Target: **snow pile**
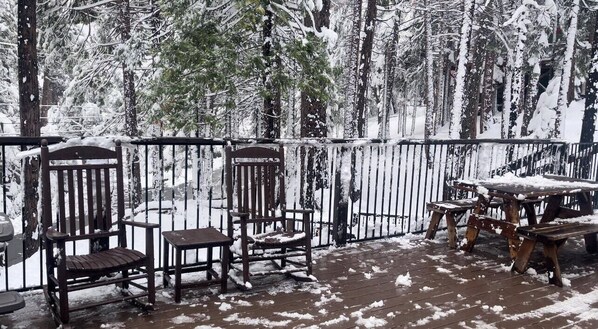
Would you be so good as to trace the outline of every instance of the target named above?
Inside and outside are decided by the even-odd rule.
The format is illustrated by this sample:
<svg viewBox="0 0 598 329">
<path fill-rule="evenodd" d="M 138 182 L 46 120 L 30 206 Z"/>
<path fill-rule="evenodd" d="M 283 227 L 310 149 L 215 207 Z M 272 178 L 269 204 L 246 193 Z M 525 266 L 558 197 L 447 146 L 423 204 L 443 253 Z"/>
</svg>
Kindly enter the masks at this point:
<svg viewBox="0 0 598 329">
<path fill-rule="evenodd" d="M 384 319 L 377 318 L 372 316 L 365 318 L 363 316 L 365 312 L 370 310 L 374 308 L 379 308 L 384 306 L 384 301 L 377 301 L 357 311 L 351 313 L 351 317 L 358 319 L 354 322 L 358 325 L 367 328 L 373 328 L 382 327 L 386 326 L 388 322 Z"/>
<path fill-rule="evenodd" d="M 408 274 L 403 275 L 399 275 L 396 280 L 395 283 L 396 286 L 404 286 L 409 287 L 412 285 L 412 281 L 409 272 L 406 273 Z"/>
</svg>

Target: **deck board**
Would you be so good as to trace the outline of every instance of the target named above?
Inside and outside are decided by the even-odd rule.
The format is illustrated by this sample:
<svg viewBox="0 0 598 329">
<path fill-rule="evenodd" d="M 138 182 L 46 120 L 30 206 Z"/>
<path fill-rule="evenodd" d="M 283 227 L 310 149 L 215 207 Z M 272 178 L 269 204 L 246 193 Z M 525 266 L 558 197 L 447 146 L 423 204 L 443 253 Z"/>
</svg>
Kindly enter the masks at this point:
<svg viewBox="0 0 598 329">
<path fill-rule="evenodd" d="M 146 315 L 127 303 L 107 305 L 72 314 L 71 325 L 76 328 L 97 328 L 102 326 L 110 328 L 193 328 L 203 325 L 215 328 L 243 327 L 336 328 L 375 327 L 395 328 L 418 326 L 427 328 L 476 327 L 518 328 L 531 326 L 548 328 L 573 327 L 598 327 L 598 275 L 595 270 L 598 264 L 598 256 L 585 254 L 582 240 L 568 242 L 559 254 L 564 278 L 570 280 L 570 285 L 561 288 L 547 284 L 547 280 L 540 274 L 512 274 L 509 269 L 511 262 L 505 240 L 482 234 L 472 254 L 448 249 L 445 242 L 446 234 L 440 234 L 436 241 L 423 240 L 421 236 L 412 237 L 407 245 L 405 238 L 368 242 L 337 249 L 315 251 L 314 273 L 319 282 L 303 283 L 278 276 L 254 282 L 254 289 L 246 292 L 238 291 L 230 284 L 229 294 L 219 295 L 217 287 L 183 290 L 182 304 L 174 304 L 172 289 L 158 289 L 156 309 Z M 0 317 L 0 324 L 10 328 L 54 328 L 53 323 L 41 292 L 25 292 L 27 305 L 25 309 Z M 543 268 L 542 248 L 536 248 L 530 264 L 541 273 Z M 410 272 L 412 286 L 395 286 L 396 276 Z M 99 295 L 107 292 L 93 291 Z"/>
</svg>

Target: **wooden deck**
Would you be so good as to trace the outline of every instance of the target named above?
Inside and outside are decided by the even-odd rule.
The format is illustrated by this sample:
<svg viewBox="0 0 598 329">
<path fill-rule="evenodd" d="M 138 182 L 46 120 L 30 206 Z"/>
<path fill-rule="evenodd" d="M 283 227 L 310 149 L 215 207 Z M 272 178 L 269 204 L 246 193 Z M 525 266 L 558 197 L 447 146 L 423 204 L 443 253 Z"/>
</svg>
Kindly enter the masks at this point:
<svg viewBox="0 0 598 329">
<path fill-rule="evenodd" d="M 71 325 L 76 328 L 261 328 L 276 327 L 299 328 L 367 328 L 376 327 L 391 328 L 419 326 L 423 328 L 444 327 L 487 328 L 517 328 L 526 327 L 561 328 L 565 327 L 598 328 L 598 256 L 585 254 L 582 241 L 569 240 L 560 254 L 563 273 L 567 284 L 563 289 L 548 284 L 546 274 L 512 274 L 505 240 L 486 237 L 482 234 L 473 254 L 449 250 L 446 244 L 446 234 L 440 234 L 435 242 L 422 240 L 422 236 L 371 242 L 353 245 L 340 249 L 315 251 L 315 274 L 319 282 L 302 283 L 280 277 L 271 278 L 254 284 L 254 289 L 248 292 L 240 292 L 229 285 L 231 293 L 219 295 L 216 287 L 200 290 L 183 290 L 182 304 L 173 303 L 173 289 L 159 289 L 155 310 L 145 315 L 129 304 L 121 303 L 73 313 Z M 10 315 L 0 316 L 0 324 L 10 328 L 54 328 L 41 292 L 26 293 L 26 308 Z M 539 247 L 531 263 L 534 268 L 544 268 Z M 396 285 L 397 277 L 409 273 L 412 285 Z"/>
</svg>

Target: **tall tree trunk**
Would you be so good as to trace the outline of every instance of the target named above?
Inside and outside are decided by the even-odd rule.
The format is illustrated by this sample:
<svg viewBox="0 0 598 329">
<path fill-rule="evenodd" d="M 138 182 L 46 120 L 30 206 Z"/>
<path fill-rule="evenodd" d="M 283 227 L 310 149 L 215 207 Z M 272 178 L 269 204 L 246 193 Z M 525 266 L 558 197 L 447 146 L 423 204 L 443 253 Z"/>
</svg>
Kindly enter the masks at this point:
<svg viewBox="0 0 598 329">
<path fill-rule="evenodd" d="M 367 92 L 369 85 L 369 79 L 371 63 L 373 45 L 377 12 L 376 0 L 368 0 L 364 29 L 365 35 L 360 54 L 359 79 L 359 83 L 357 89 L 357 107 L 356 111 L 358 116 L 357 121 L 358 136 L 363 138 L 366 134 L 366 124 L 367 120 L 366 107 L 366 102 Z"/>
<path fill-rule="evenodd" d="M 538 98 L 539 97 L 538 90 L 538 84 L 540 76 L 540 71 L 541 71 L 539 63 L 535 63 L 533 66 L 530 78 L 528 83 L 527 83 L 523 111 L 522 123 L 520 132 L 522 137 L 529 135 L 528 128 L 530 122 L 537 104 Z"/>
<path fill-rule="evenodd" d="M 355 154 L 350 148 L 343 146 L 337 154 L 337 162 L 339 165 L 335 171 L 335 184 L 334 203 L 338 205 L 335 209 L 333 221 L 333 237 L 335 244 L 340 245 L 344 244 L 347 238 L 348 212 L 349 198 L 355 186 Z M 349 68 L 348 72 L 344 113 L 343 134 L 344 138 L 354 138 L 356 135 L 357 126 L 356 122 L 357 118 L 356 113 L 357 85 L 359 68 L 360 64 L 359 54 L 361 15 L 362 0 L 354 0 L 351 13 L 352 25 L 350 40 L 349 39 L 348 64 Z"/>
<path fill-rule="evenodd" d="M 489 30 L 492 25 L 491 16 L 493 2 L 489 2 L 485 7 L 478 9 L 473 8 L 472 14 L 477 11 L 481 12 L 479 15 L 480 26 L 476 34 L 475 41 L 471 40 L 472 46 L 470 47 L 471 59 L 468 64 L 468 72 L 469 76 L 466 82 L 466 94 L 467 102 L 465 102 L 465 111 L 463 115 L 462 126 L 462 132 L 460 137 L 464 139 L 474 139 L 477 135 L 477 121 L 481 111 L 480 102 L 480 86 L 482 82 L 482 78 L 484 71 L 484 61 L 489 43 L 489 39 L 493 33 Z M 471 21 L 476 21 L 474 16 Z"/>
<path fill-rule="evenodd" d="M 509 127 L 511 115 L 511 106 L 510 108 L 512 92 L 511 94 L 512 82 L 513 54 L 511 49 L 508 49 L 506 62 L 502 67 L 505 77 L 503 97 L 503 102 L 501 118 L 501 138 L 505 139 L 508 138 L 510 127 Z"/>
<path fill-rule="evenodd" d="M 393 27 L 391 36 L 391 39 L 387 41 L 385 48 L 384 61 L 384 70 L 385 74 L 383 97 L 383 102 L 381 120 L 379 124 L 379 138 L 387 138 L 389 131 L 389 121 L 391 110 L 393 109 L 394 89 L 395 83 L 396 61 L 396 56 L 398 44 L 399 33 L 400 11 L 396 9 L 395 17 L 393 19 Z"/>
<path fill-rule="evenodd" d="M 571 0 L 570 19 L 567 35 L 567 44 L 562 67 L 561 80 L 557 105 L 555 116 L 554 129 L 552 137 L 557 138 L 561 138 L 562 134 L 561 127 L 563 112 L 567 109 L 568 105 L 567 96 L 569 91 L 569 87 L 572 67 L 574 49 L 577 31 L 577 26 L 579 7 L 579 0 Z"/>
<path fill-rule="evenodd" d="M 425 63 L 426 71 L 426 85 L 425 100 L 426 104 L 425 125 L 424 139 L 429 139 L 434 129 L 434 116 L 436 112 L 435 108 L 434 95 L 433 55 L 432 40 L 432 24 L 431 9 L 429 6 L 429 0 L 424 0 L 424 21 L 425 29 L 426 59 Z"/>
<path fill-rule="evenodd" d="M 474 5 L 474 0 L 464 0 L 464 9 L 459 48 L 457 73 L 453 104 L 453 109 L 451 113 L 451 120 L 449 136 L 452 139 L 457 139 L 461 137 L 463 115 L 465 107 L 465 90 L 466 70 L 470 55 L 469 54 L 469 47 L 471 36 L 472 25 Z"/>
<path fill-rule="evenodd" d="M 488 127 L 489 121 L 492 115 L 495 104 L 494 75 L 494 67 L 496 56 L 494 52 L 490 51 L 486 51 L 486 54 L 484 64 L 484 73 L 482 95 L 482 102 L 480 112 L 480 125 L 479 130 L 481 134 L 486 131 Z"/>
<path fill-rule="evenodd" d="M 127 61 L 123 61 L 122 66 L 123 74 L 123 78 L 125 122 L 125 134 L 130 137 L 138 137 L 137 115 L 136 108 L 136 101 L 135 78 L 133 68 L 128 65 Z M 127 151 L 130 167 L 131 189 L 130 187 L 132 207 L 137 207 L 141 202 L 141 180 L 139 155 L 136 149 L 131 152 Z M 121 0 L 119 13 L 120 19 L 121 42 L 126 45 L 131 37 L 131 17 L 129 0 Z"/>
<path fill-rule="evenodd" d="M 56 105 L 59 101 L 62 94 L 63 90 L 62 86 L 55 81 L 56 77 L 51 76 L 51 73 L 47 69 L 43 75 L 43 82 L 41 99 L 40 110 L 40 127 L 44 126 L 48 123 L 47 119 L 48 111 L 51 106 Z"/>
<path fill-rule="evenodd" d="M 584 115 L 583 115 L 580 139 L 580 143 L 593 143 L 596 123 L 596 116 L 598 108 L 598 15 L 594 11 L 593 16 L 594 22 L 591 55 L 591 60 L 589 64 L 589 69 L 587 81 L 587 90 L 586 94 Z M 581 176 L 584 178 L 590 178 L 590 165 L 591 161 L 590 157 L 582 158 L 581 169 Z"/>
<path fill-rule="evenodd" d="M 349 44 L 349 55 L 348 62 L 349 69 L 347 78 L 346 95 L 344 117 L 344 138 L 352 138 L 356 137 L 356 133 L 357 127 L 356 123 L 357 119 L 356 110 L 357 88 L 357 84 L 360 61 L 359 56 L 361 17 L 362 0 L 355 0 L 353 3 L 351 16 L 352 18 L 352 26 Z"/>
<path fill-rule="evenodd" d="M 262 45 L 262 58 L 264 66 L 262 81 L 264 87 L 263 116 L 262 114 L 263 124 L 263 138 L 280 138 L 280 113 L 276 113 L 280 105 L 277 106 L 277 99 L 279 101 L 272 82 L 272 75 L 276 59 L 274 58 L 272 48 L 273 16 L 270 6 L 270 0 L 262 0 L 262 6 L 265 13 L 262 29 L 263 44 Z"/>
<path fill-rule="evenodd" d="M 306 192 L 301 204 L 307 208 L 314 208 L 313 197 L 314 190 L 323 187 L 326 179 L 326 170 L 324 169 L 326 157 L 325 149 L 309 147 L 306 154 L 304 147 L 302 154 L 302 168 L 301 172 L 305 175 L 305 179 L 302 179 L 302 185 L 304 181 L 307 186 L 301 190 Z M 326 114 L 327 104 L 318 98 L 314 98 L 303 91 L 301 93 L 301 123 L 300 136 L 303 138 L 320 138 L 327 137 L 327 125 Z M 330 22 L 330 0 L 322 0 L 322 8 L 317 8 L 311 15 L 307 15 L 304 19 L 306 26 L 313 26 L 317 32 L 321 32 L 323 27 L 329 28 Z M 312 23 L 312 16 L 314 20 Z"/>
<path fill-rule="evenodd" d="M 523 66 L 525 46 L 525 42 L 527 38 L 527 28 L 525 24 L 528 19 L 528 8 L 524 5 L 520 8 L 523 8 L 516 22 L 517 30 L 517 42 L 512 75 L 513 79 L 511 85 L 511 100 L 510 104 L 504 104 L 510 107 L 509 116 L 509 124 L 507 137 L 510 139 L 515 137 L 516 121 L 517 118 L 521 109 L 521 97 L 523 90 L 523 85 L 524 81 L 523 74 Z"/>
<path fill-rule="evenodd" d="M 18 59 L 20 126 L 21 136 L 40 136 L 40 106 L 38 76 L 36 21 L 36 0 L 20 0 L 17 7 Z M 22 216 L 24 224 L 23 230 L 24 240 L 24 257 L 27 258 L 34 254 L 39 248 L 38 235 L 38 214 L 37 210 L 38 196 L 39 161 L 34 157 L 28 157 L 24 159 L 23 170 L 23 205 Z"/>
</svg>

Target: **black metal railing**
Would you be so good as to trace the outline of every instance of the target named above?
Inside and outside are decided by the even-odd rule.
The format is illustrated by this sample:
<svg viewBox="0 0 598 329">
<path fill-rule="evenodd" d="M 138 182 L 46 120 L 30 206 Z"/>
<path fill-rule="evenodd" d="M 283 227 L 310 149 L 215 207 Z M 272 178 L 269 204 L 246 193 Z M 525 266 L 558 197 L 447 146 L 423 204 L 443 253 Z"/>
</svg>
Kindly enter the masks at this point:
<svg viewBox="0 0 598 329">
<path fill-rule="evenodd" d="M 260 140 L 246 139 L 232 140 L 171 137 L 140 139 L 125 143 L 128 165 L 127 175 L 130 187 L 140 186 L 136 196 L 134 188 L 129 188 L 129 208 L 137 220 L 160 223 L 160 230 L 156 232 L 156 264 L 159 269 L 162 265 L 162 242 L 160 232 L 168 230 L 210 226 L 224 231 L 226 227 L 226 207 L 223 162 L 223 149 L 224 145 L 281 144 L 286 148 L 287 207 L 306 207 L 315 209 L 312 227 L 314 246 L 327 246 L 332 244 L 367 240 L 420 232 L 426 229 L 428 217 L 425 206 L 427 202 L 460 196 L 451 187 L 453 179 L 483 178 L 507 172 L 523 175 L 530 175 L 547 173 L 568 175 L 596 180 L 598 144 L 581 145 L 547 140 L 378 140 L 308 139 L 294 140 Z M 17 156 L 22 148 L 39 145 L 39 138 L 24 138 L 0 137 L 0 152 L 2 187 L 1 209 L 21 225 L 26 225 L 20 219 L 20 169 L 22 159 Z M 10 270 L 4 270 L 4 287 L 21 289 L 38 287 L 44 284 L 42 252 L 24 261 L 19 253 L 20 243 L 17 238 L 8 249 Z M 347 209 L 340 209 L 338 201 L 341 184 L 349 188 Z M 133 233 L 130 238 L 133 246 L 140 248 L 144 242 Z M 201 260 L 202 254 L 186 255 Z M 59 142 L 61 137 L 53 137 L 51 142 Z M 133 177 L 139 177 L 140 181 L 135 185 Z"/>
</svg>

